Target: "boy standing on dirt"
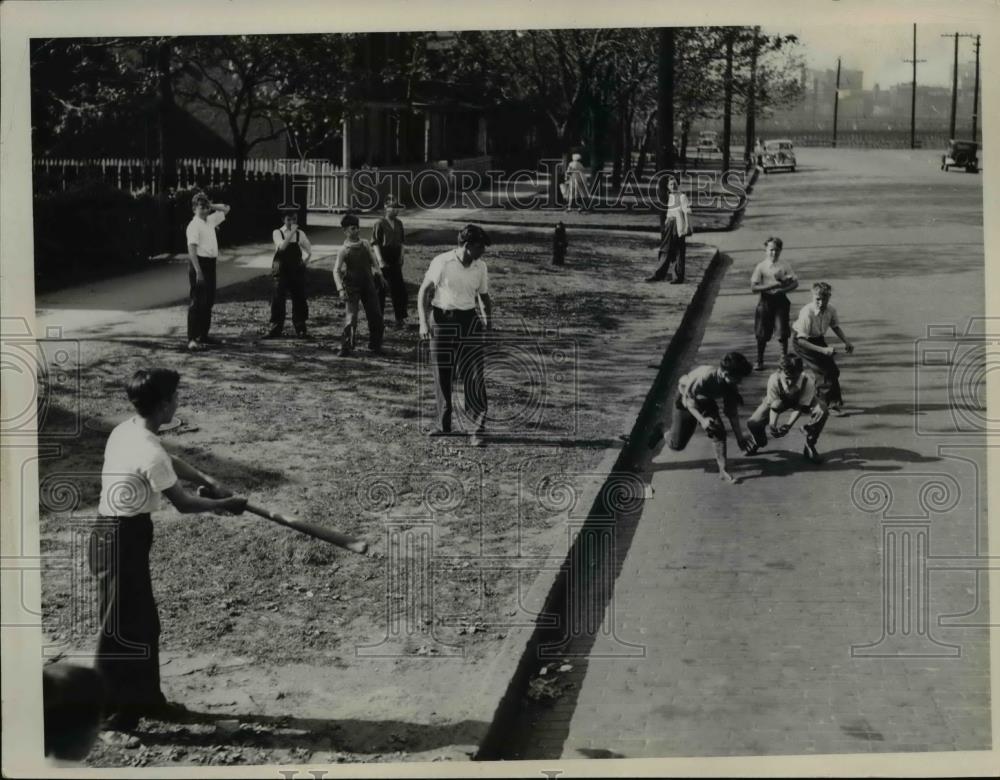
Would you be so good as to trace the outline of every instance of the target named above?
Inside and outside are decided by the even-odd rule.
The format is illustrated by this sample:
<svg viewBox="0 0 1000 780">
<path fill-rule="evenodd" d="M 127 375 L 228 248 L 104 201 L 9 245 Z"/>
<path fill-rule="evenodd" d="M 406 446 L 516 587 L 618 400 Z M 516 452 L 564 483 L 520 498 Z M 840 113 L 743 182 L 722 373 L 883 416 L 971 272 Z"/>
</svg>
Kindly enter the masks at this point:
<svg viewBox="0 0 1000 780">
<path fill-rule="evenodd" d="M 765 397 L 746 423 L 757 447 L 767 446 L 767 431 L 775 438 L 783 437 L 789 432 L 804 412 L 810 415 L 810 421 L 803 426 L 806 439 L 803 455 L 814 463 L 822 462 L 815 446 L 828 418 L 828 411 L 817 395 L 815 377 L 804 369 L 803 361 L 799 356 L 792 354 L 783 356 L 778 370 L 772 373 L 768 380 Z M 787 410 L 792 412 L 786 423 L 779 425 L 780 415 Z"/>
<path fill-rule="evenodd" d="M 186 242 L 188 246 L 190 298 L 187 320 L 188 342 L 187 348 L 191 351 L 202 350 L 206 345 L 218 342 L 209 335 L 211 316 L 216 290 L 216 265 L 219 252 L 216 229 L 225 219 L 230 210 L 229 206 L 221 203 L 213 204 L 204 193 L 198 192 L 192 199 L 193 217 L 186 229 Z"/>
<path fill-rule="evenodd" d="M 333 274 L 341 299 L 346 302 L 345 322 L 339 356 L 348 356 L 353 352 L 356 341 L 359 307 L 363 305 L 369 330 L 369 349 L 372 354 L 382 354 L 383 320 L 377 289 L 383 282 L 378 260 L 370 244 L 360 239 L 360 229 L 358 216 L 346 213 L 340 223 L 346 234 L 344 245 L 340 249 L 334 263 Z"/>
<path fill-rule="evenodd" d="M 782 238 L 770 237 L 765 242 L 766 258 L 755 267 L 751 277 L 751 291 L 760 295 L 755 314 L 754 329 L 757 345 L 757 359 L 754 369 L 759 371 L 764 369 L 763 359 L 766 345 L 774 333 L 776 323 L 782 355 L 787 354 L 790 331 L 789 317 L 790 303 L 786 294 L 798 288 L 798 281 L 794 272 L 788 264 L 779 260 L 783 245 Z"/>
<path fill-rule="evenodd" d="M 805 363 L 819 373 L 824 380 L 820 388 L 821 396 L 833 415 L 842 416 L 843 397 L 839 380 L 840 372 L 833 357 L 836 349 L 826 344 L 825 335 L 827 330 L 831 328 L 844 344 L 845 353 L 852 354 L 854 347 L 841 329 L 836 311 L 829 303 L 833 288 L 826 282 L 817 282 L 812 287 L 813 301 L 803 306 L 793 326 L 793 347 Z"/>
<path fill-rule="evenodd" d="M 756 449 L 750 439 L 743 434 L 739 421 L 738 408 L 742 400 L 736 388 L 752 371 L 751 365 L 741 353 L 731 352 L 725 355 L 718 366 L 700 365 L 680 378 L 670 431 L 665 442 L 671 450 L 679 451 L 685 448 L 697 426 L 701 426 L 713 442 L 720 478 L 734 485 L 739 481 L 729 473 L 727 467 L 725 428 L 719 410 L 720 401 L 740 448 L 747 454 L 754 454 Z M 657 455 L 662 448 L 662 428 L 654 433 L 650 445 Z"/>
<path fill-rule="evenodd" d="M 408 304 L 406 287 L 402 270 L 405 252 L 405 234 L 403 223 L 398 218 L 399 203 L 390 195 L 385 202 L 385 216 L 376 221 L 373 227 L 371 243 L 386 284 L 379 287 L 380 306 L 384 317 L 386 289 L 388 287 L 394 311 L 396 325 L 401 328 L 406 325 Z"/>
<path fill-rule="evenodd" d="M 179 373 L 169 369 L 138 370 L 127 384 L 127 395 L 138 414 L 115 427 L 108 439 L 104 457 L 98 527 L 91 534 L 89 549 L 89 567 L 98 580 L 98 604 L 102 622 L 95 665 L 104 678 L 108 694 L 106 727 L 116 731 L 133 731 L 141 716 L 169 719 L 184 715 L 182 706 L 168 704 L 160 688 L 159 663 L 160 624 L 152 588 L 149 560 L 153 531 L 151 513 L 161 508 L 161 493 L 182 513 L 222 511 L 240 515 L 248 503 L 205 474 L 165 451 L 157 435 L 159 427 L 173 418 L 178 406 Z M 201 497 L 186 491 L 177 480 L 184 479 L 207 487 L 216 498 Z"/>
<path fill-rule="evenodd" d="M 305 272 L 312 250 L 309 240 L 298 227 L 298 215 L 296 210 L 285 210 L 283 225 L 273 231 L 272 237 L 275 249 L 272 265 L 272 275 L 274 283 L 271 305 L 270 328 L 266 338 L 276 338 L 281 337 L 286 316 L 286 298 L 290 295 L 292 302 L 292 321 L 297 336 L 304 339 L 307 335 L 306 322 L 308 315 L 308 304 L 305 291 Z"/>
</svg>

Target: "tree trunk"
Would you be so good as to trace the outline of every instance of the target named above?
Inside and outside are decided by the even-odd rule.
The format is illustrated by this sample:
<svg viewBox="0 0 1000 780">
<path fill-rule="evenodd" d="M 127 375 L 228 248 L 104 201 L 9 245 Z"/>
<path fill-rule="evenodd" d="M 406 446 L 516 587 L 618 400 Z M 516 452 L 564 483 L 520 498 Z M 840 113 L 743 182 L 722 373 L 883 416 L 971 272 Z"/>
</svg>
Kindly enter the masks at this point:
<svg viewBox="0 0 1000 780">
<path fill-rule="evenodd" d="M 682 119 L 681 128 L 681 135 L 679 153 L 682 167 L 686 172 L 687 153 L 687 149 L 691 125 L 691 122 L 689 118 Z"/>
<path fill-rule="evenodd" d="M 750 72 L 748 94 L 745 137 L 744 159 L 748 162 L 752 160 L 756 133 L 756 78 L 759 38 L 760 27 L 754 27 L 753 40 L 751 51 Z"/>
<path fill-rule="evenodd" d="M 734 32 L 730 29 L 725 32 L 725 64 L 724 87 L 724 114 L 722 148 L 722 172 L 729 171 L 731 153 L 730 149 L 732 116 L 733 81 L 733 62 Z"/>
<path fill-rule="evenodd" d="M 650 141 L 653 136 L 654 127 L 656 120 L 656 113 L 651 113 L 646 122 L 644 132 L 641 140 L 639 156 L 637 161 L 635 173 L 637 179 L 641 179 L 643 175 L 649 148 Z"/>
<path fill-rule="evenodd" d="M 174 113 L 176 109 L 174 102 L 174 86 L 170 79 L 170 59 L 173 49 L 170 39 L 160 42 L 156 54 L 156 72 L 160 98 L 158 108 L 160 152 L 160 170 L 159 191 L 164 192 L 177 187 L 177 165 L 174 150 Z"/>
<path fill-rule="evenodd" d="M 657 141 L 657 166 L 660 171 L 670 170 L 674 165 L 673 142 L 673 114 L 675 37 L 673 28 L 659 28 L 659 53 L 657 77 L 658 82 L 657 103 L 658 126 Z"/>
</svg>

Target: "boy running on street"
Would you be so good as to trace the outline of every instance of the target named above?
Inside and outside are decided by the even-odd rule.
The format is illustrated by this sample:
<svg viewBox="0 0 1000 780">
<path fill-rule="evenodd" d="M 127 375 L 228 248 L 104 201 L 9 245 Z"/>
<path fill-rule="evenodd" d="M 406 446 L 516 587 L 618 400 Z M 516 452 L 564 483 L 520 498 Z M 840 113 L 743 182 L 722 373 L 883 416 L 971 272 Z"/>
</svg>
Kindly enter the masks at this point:
<svg viewBox="0 0 1000 780">
<path fill-rule="evenodd" d="M 854 347 L 841 329 L 836 311 L 829 303 L 833 288 L 825 282 L 817 282 L 812 287 L 813 301 L 803 306 L 793 326 L 793 345 L 797 354 L 802 358 L 805 364 L 819 373 L 823 381 L 820 387 L 820 396 L 833 415 L 841 416 L 843 399 L 839 380 L 840 372 L 833 357 L 836 350 L 825 341 L 826 330 L 832 329 L 844 345 L 845 353 L 852 354 Z"/>
<path fill-rule="evenodd" d="M 820 463 L 821 459 L 815 446 L 828 417 L 828 411 L 817 395 L 815 377 L 804 369 L 803 361 L 799 356 L 792 354 L 782 357 L 778 370 L 772 373 L 768 380 L 764 399 L 748 420 L 747 427 L 757 447 L 767 446 L 767 431 L 775 438 L 783 437 L 789 432 L 803 413 L 810 414 L 810 419 L 803 427 L 806 439 L 803 455 L 814 463 Z M 791 415 L 784 424 L 779 424 L 781 413 L 791 410 Z"/>
<path fill-rule="evenodd" d="M 718 366 L 700 365 L 679 379 L 678 392 L 673 411 L 672 423 L 666 442 L 671 450 L 679 451 L 685 448 L 697 426 L 701 426 L 713 442 L 720 478 L 733 485 L 739 481 L 727 471 L 726 433 L 719 409 L 720 401 L 740 448 L 748 455 L 754 454 L 756 449 L 749 438 L 744 435 L 739 422 L 738 407 L 742 400 L 737 390 L 739 383 L 753 371 L 751 365 L 741 353 L 731 352 L 725 355 Z M 653 441 L 651 445 L 655 450 L 659 442 Z"/>
<path fill-rule="evenodd" d="M 770 236 L 765 242 L 766 257 L 754 269 L 751 279 L 751 291 L 760 295 L 755 314 L 754 329 L 757 345 L 757 358 L 754 369 L 759 371 L 765 369 L 763 360 L 766 345 L 774 333 L 776 324 L 782 355 L 787 354 L 790 331 L 789 317 L 790 303 L 786 294 L 798 288 L 798 281 L 794 272 L 788 264 L 779 260 L 783 245 L 782 239 Z"/>
</svg>

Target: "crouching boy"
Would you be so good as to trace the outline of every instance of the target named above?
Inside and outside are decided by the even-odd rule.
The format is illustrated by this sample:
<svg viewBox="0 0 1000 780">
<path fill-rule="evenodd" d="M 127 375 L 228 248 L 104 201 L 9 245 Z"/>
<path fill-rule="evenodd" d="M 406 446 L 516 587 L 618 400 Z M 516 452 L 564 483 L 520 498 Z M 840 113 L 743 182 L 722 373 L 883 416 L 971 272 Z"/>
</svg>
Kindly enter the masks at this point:
<svg viewBox="0 0 1000 780">
<path fill-rule="evenodd" d="M 746 423 L 756 447 L 766 447 L 768 431 L 774 439 L 783 437 L 790 431 L 803 413 L 809 414 L 809 421 L 803 427 L 806 439 L 803 455 L 815 464 L 822 462 L 815 446 L 828 418 L 828 410 L 818 397 L 815 380 L 812 374 L 804 369 L 802 358 L 790 353 L 782 358 L 778 370 L 771 374 L 768 380 L 765 397 Z M 780 424 L 780 414 L 791 410 L 791 414 L 785 423 Z"/>
<path fill-rule="evenodd" d="M 178 372 L 162 368 L 137 371 L 127 385 L 127 395 L 138 414 L 113 428 L 105 448 L 98 522 L 90 538 L 89 565 L 98 582 L 98 607 L 102 623 L 98 641 L 95 667 L 104 679 L 108 695 L 106 728 L 123 731 L 134 730 L 141 715 L 163 719 L 184 714 L 181 706 L 168 704 L 160 688 L 159 653 L 160 624 L 152 587 L 149 561 L 153 532 L 151 513 L 161 508 L 161 496 L 165 496 L 180 513 L 222 511 L 240 515 L 248 503 L 208 476 L 165 451 L 157 435 L 158 429 L 172 418 L 178 407 Z M 207 487 L 215 498 L 202 497 L 189 492 L 179 483 L 180 478 Z"/>
<path fill-rule="evenodd" d="M 742 400 L 737 390 L 739 383 L 753 371 L 750 363 L 741 353 L 731 352 L 724 356 L 719 366 L 703 365 L 695 368 L 679 380 L 671 427 L 665 443 L 672 451 L 684 450 L 697 426 L 701 426 L 713 443 L 720 476 L 723 480 L 734 484 L 739 481 L 727 471 L 727 451 L 725 427 L 720 415 L 719 401 L 736 438 L 738 446 L 747 454 L 752 454 L 756 451 L 750 439 L 743 435 L 739 420 L 738 408 Z M 655 450 L 657 442 L 650 442 Z"/>
</svg>

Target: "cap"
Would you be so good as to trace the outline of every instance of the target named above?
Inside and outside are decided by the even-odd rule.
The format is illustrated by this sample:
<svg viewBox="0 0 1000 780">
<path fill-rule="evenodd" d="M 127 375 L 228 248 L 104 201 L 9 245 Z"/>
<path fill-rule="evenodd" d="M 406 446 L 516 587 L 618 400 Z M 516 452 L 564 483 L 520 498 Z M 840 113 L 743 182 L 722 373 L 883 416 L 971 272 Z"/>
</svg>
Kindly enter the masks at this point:
<svg viewBox="0 0 1000 780">
<path fill-rule="evenodd" d="M 485 246 L 489 246 L 491 242 L 485 231 L 479 226 L 472 224 L 468 224 L 462 229 L 458 235 L 458 244 L 475 243 Z"/>
</svg>

